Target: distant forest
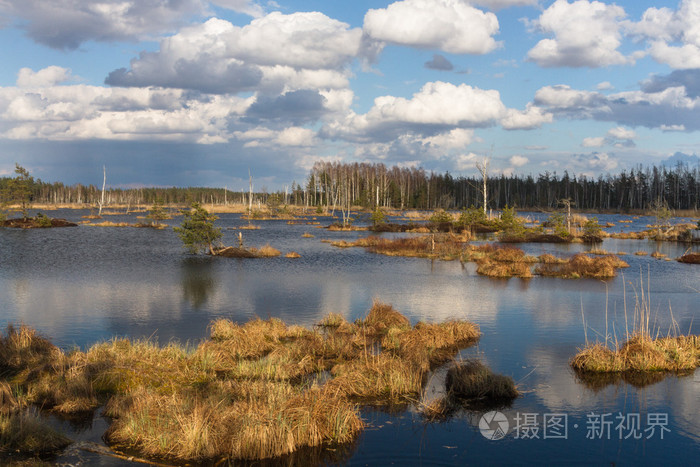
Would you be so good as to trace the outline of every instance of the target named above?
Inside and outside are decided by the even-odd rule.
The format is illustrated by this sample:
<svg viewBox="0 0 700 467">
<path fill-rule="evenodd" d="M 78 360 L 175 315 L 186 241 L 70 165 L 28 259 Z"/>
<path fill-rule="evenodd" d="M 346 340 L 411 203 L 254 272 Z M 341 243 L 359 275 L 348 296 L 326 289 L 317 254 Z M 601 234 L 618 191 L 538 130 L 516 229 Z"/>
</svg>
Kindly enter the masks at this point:
<svg viewBox="0 0 700 467">
<path fill-rule="evenodd" d="M 311 170 L 304 184 L 293 183 L 286 191 L 270 192 L 253 192 L 252 197 L 255 205 L 360 206 L 367 208 L 382 207 L 404 209 L 458 209 L 483 206 L 483 178 L 458 176 L 428 172 L 422 168 L 390 167 L 374 163 L 340 163 L 318 162 Z M 600 175 L 596 178 L 549 172 L 538 175 L 491 175 L 487 176 L 488 209 L 501 209 L 506 205 L 520 209 L 549 210 L 558 209 L 561 200 L 568 199 L 574 208 L 582 210 L 613 211 L 644 210 L 660 199 L 673 210 L 698 210 L 700 194 L 700 166 L 691 167 L 686 164 L 679 163 L 671 168 L 665 166 L 639 167 L 613 175 Z M 144 188 L 124 189 L 110 188 L 106 190 L 106 204 L 135 205 L 151 205 L 157 198 L 168 204 L 184 205 L 195 201 L 206 204 L 249 203 L 249 190 L 235 192 L 222 188 L 174 187 L 170 188 Z M 59 182 L 47 183 L 37 179 L 32 181 L 31 198 L 34 203 L 97 205 L 101 195 L 101 189 L 94 185 L 65 185 Z M 11 178 L 0 178 L 0 194 Z"/>
</svg>

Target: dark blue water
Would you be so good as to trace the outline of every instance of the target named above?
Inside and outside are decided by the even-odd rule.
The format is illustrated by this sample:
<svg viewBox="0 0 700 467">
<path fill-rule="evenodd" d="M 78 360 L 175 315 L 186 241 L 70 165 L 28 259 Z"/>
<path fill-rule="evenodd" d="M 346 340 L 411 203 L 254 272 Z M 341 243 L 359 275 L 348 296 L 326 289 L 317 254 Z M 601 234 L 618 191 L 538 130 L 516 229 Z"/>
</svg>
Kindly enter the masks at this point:
<svg viewBox="0 0 700 467">
<path fill-rule="evenodd" d="M 0 325 L 22 322 L 36 328 L 61 347 L 83 347 L 116 336 L 196 343 L 207 336 L 207 325 L 219 316 L 243 322 L 255 317 L 278 317 L 289 323 L 310 326 L 332 311 L 352 320 L 365 315 L 374 298 L 391 303 L 414 322 L 468 319 L 480 325 L 483 335 L 478 345 L 462 352 L 462 357 L 478 356 L 496 372 L 514 377 L 523 395 L 502 411 L 509 425 L 508 435 L 502 440 L 486 440 L 479 428 L 482 412 L 460 412 L 444 422 L 429 423 L 412 407 L 394 414 L 368 409 L 362 412 L 368 427 L 342 457 L 331 461 L 352 464 L 460 465 L 468 463 L 683 463 L 700 459 L 700 371 L 683 377 L 672 376 L 641 388 L 620 380 L 607 386 L 579 381 L 567 363 L 587 339 L 624 338 L 626 327 L 631 328 L 636 298 L 648 295 L 656 330 L 665 335 L 671 328 L 700 335 L 700 266 L 633 255 L 636 251 L 661 252 L 673 259 L 683 254 L 687 246 L 641 240 L 607 240 L 599 248 L 629 253 L 623 257 L 631 267 L 610 281 L 545 278 L 498 280 L 477 276 L 473 264 L 373 255 L 361 249 L 338 249 L 320 240 L 355 239 L 366 232 L 329 232 L 310 224 L 288 225 L 286 221 L 259 221 L 260 230 L 242 230 L 246 246 L 270 244 L 285 253 L 297 251 L 302 257 L 247 260 L 186 255 L 173 230 L 95 227 L 83 225 L 75 228 L 39 230 L 0 230 Z M 522 246 L 530 254 L 553 253 L 564 256 L 587 250 L 590 246 L 537 244 Z M 237 245 L 237 227 L 248 223 L 235 214 L 222 214 L 217 224 L 225 229 L 223 243 Z M 545 436 L 545 418 L 556 421 L 555 415 L 566 421 L 566 437 Z M 527 417 L 540 437 L 523 440 L 515 425 Z M 98 440 L 105 426 L 98 418 L 92 430 L 74 432 L 73 437 Z M 88 212 L 62 211 L 49 214 L 78 221 Z M 135 216 L 109 216 L 107 220 L 137 222 Z M 612 429 L 609 433 L 595 430 L 595 422 Z M 637 432 L 630 430 L 637 416 L 640 421 Z M 609 222 L 633 218 L 610 216 Z M 440 388 L 440 374 L 430 385 Z M 326 225 L 332 220 L 319 217 L 316 221 Z"/>
</svg>

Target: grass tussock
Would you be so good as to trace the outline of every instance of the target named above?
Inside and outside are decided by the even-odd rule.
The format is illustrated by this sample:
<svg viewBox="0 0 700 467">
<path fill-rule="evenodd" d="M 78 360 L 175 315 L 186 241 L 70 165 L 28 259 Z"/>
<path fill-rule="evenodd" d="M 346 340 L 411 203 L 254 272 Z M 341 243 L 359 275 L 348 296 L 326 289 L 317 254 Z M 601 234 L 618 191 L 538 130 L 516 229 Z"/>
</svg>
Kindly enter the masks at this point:
<svg viewBox="0 0 700 467">
<path fill-rule="evenodd" d="M 33 455 L 44 455 L 56 453 L 71 443 L 69 439 L 46 424 L 35 410 L 26 409 L 21 412 L 10 414 L 0 414 L 0 452 Z"/>
<path fill-rule="evenodd" d="M 234 247 L 229 246 L 217 249 L 214 251 L 214 255 L 229 258 L 264 258 L 277 257 L 281 255 L 281 252 L 268 244 L 260 248 L 250 247 L 252 248 Z"/>
<path fill-rule="evenodd" d="M 631 330 L 626 330 L 626 339 L 620 343 L 616 336 L 612 338 L 606 334 L 605 342 L 589 343 L 574 356 L 570 363 L 573 369 L 582 374 L 628 374 L 637 373 L 646 374 L 656 372 L 689 372 L 700 366 L 700 336 L 688 335 L 677 335 L 678 328 L 676 322 L 666 336 L 660 336 L 658 330 L 655 331 L 652 321 L 652 308 L 649 297 L 649 292 L 644 290 L 641 277 L 640 279 L 640 292 L 635 291 L 635 302 Z M 627 323 L 627 310 L 625 309 L 625 322 Z"/>
<path fill-rule="evenodd" d="M 523 250 L 509 246 L 504 246 L 489 244 L 475 246 L 470 246 L 463 256 L 464 260 L 476 261 L 477 265 L 477 274 L 496 278 L 508 278 L 512 277 L 529 278 L 533 277 L 531 269 L 531 265 L 539 260 L 538 258 L 527 256 Z M 554 261 L 546 256 L 545 260 L 550 261 Z"/>
<path fill-rule="evenodd" d="M 281 255 L 281 252 L 268 244 L 267 244 L 259 248 L 252 248 L 249 250 L 259 257 L 276 257 Z"/>
<path fill-rule="evenodd" d="M 414 327 L 409 329 L 397 327 L 390 329 L 382 339 L 381 344 L 382 348 L 417 364 L 424 370 L 432 369 L 450 360 L 459 349 L 467 347 L 477 341 L 481 335 L 478 327 L 472 323 L 463 321 L 448 321 L 441 323 L 427 323 L 419 322 Z"/>
<path fill-rule="evenodd" d="M 530 265 L 522 262 L 508 263 L 494 261 L 487 259 L 478 261 L 477 271 L 476 269 L 477 274 L 497 278 L 508 278 L 512 277 L 529 278 L 533 277 Z"/>
<path fill-rule="evenodd" d="M 285 258 L 289 258 L 294 259 L 299 258 L 302 256 L 298 253 L 293 251 L 286 254 L 285 253 Z"/>
<path fill-rule="evenodd" d="M 490 406 L 506 405 L 518 397 L 519 393 L 512 378 L 494 373 L 487 367 L 477 360 L 468 360 L 455 364 L 448 369 L 445 381 L 445 385 L 449 396 L 465 401 L 471 405 L 482 406 Z"/>
<path fill-rule="evenodd" d="M 354 242 L 341 241 L 332 243 L 333 246 L 344 248 L 351 247 L 364 247 L 373 253 L 389 256 L 416 257 L 449 260 L 459 259 L 463 252 L 465 243 L 469 240 L 465 235 L 449 233 L 447 234 L 436 234 L 417 237 L 407 237 L 390 239 L 374 236 L 361 238 Z"/>
<path fill-rule="evenodd" d="M 368 314 L 363 323 L 365 332 L 375 335 L 384 335 L 392 328 L 405 328 L 410 327 L 410 321 L 390 305 L 375 300 Z"/>
<path fill-rule="evenodd" d="M 302 238 L 314 238 L 315 236 L 313 234 L 306 232 L 302 234 Z"/>
<path fill-rule="evenodd" d="M 286 455 L 299 450 L 352 442 L 364 426 L 355 403 L 385 404 L 406 403 L 420 395 L 430 366 L 445 361 L 479 337 L 477 326 L 458 321 L 436 324 L 420 323 L 412 327 L 408 319 L 390 306 L 376 301 L 365 318 L 350 325 L 341 315 L 330 314 L 312 329 L 288 325 L 278 319 L 254 319 L 242 325 L 221 319 L 210 323 L 210 338 L 193 348 L 172 343 L 162 346 L 154 342 L 119 339 L 99 343 L 84 351 L 63 352 L 27 327 L 11 328 L 0 339 L 3 375 L 11 379 L 0 382 L 0 411 L 3 423 L 22 412 L 28 403 L 60 413 L 81 413 L 105 404 L 105 413 L 114 419 L 104 439 L 114 446 L 139 452 L 148 457 L 183 462 L 196 462 L 229 459 L 268 459 Z"/>
<path fill-rule="evenodd" d="M 625 342 L 618 349 L 612 349 L 599 342 L 589 346 L 580 351 L 571 361 L 571 366 L 577 371 L 601 373 L 636 371 L 642 372 L 657 371 L 666 371 L 679 372 L 693 370 L 700 365 L 700 336 L 689 336 L 665 337 L 653 339 L 649 336 L 635 335 Z"/>
<path fill-rule="evenodd" d="M 617 269 L 629 267 L 630 265 L 615 255 L 606 255 L 597 257 L 593 257 L 580 253 L 571 257 L 568 261 L 561 263 L 547 263 L 539 265 L 534 269 L 536 273 L 543 276 L 570 278 L 593 278 L 602 279 L 611 278 L 616 276 Z"/>
<path fill-rule="evenodd" d="M 678 258 L 678 261 L 683 263 L 690 264 L 700 264 L 700 253 L 687 253 L 682 256 Z"/>
</svg>

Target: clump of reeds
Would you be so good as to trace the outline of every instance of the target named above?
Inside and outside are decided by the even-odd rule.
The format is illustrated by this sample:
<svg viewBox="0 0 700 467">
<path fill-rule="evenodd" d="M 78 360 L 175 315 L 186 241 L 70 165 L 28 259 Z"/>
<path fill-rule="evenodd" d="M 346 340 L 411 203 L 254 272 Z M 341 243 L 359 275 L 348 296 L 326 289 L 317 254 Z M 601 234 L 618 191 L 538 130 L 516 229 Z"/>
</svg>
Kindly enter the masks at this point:
<svg viewBox="0 0 700 467">
<path fill-rule="evenodd" d="M 700 336 L 690 336 L 666 337 L 653 339 L 648 336 L 634 335 L 617 349 L 612 349 L 600 343 L 588 346 L 579 352 L 571 361 L 571 365 L 574 369 L 585 372 L 670 371 L 674 372 L 692 370 L 700 366 Z"/>
<path fill-rule="evenodd" d="M 314 238 L 315 236 L 313 234 L 306 232 L 302 234 L 302 238 Z"/>
<path fill-rule="evenodd" d="M 153 457 L 183 462 L 223 459 L 264 459 L 288 454 L 301 448 L 346 443 L 355 438 L 363 426 L 354 399 L 373 404 L 407 403 L 421 393 L 429 366 L 446 360 L 478 338 L 478 327 L 461 321 L 433 324 L 420 323 L 412 328 L 408 319 L 390 306 L 376 301 L 364 319 L 351 324 L 338 314 L 327 315 L 313 330 L 288 325 L 278 319 L 255 319 L 242 325 L 221 319 L 210 324 L 210 338 L 194 348 L 171 343 L 162 347 L 154 342 L 117 339 L 96 344 L 86 351 L 64 353 L 30 329 L 9 327 L 6 336 L 0 337 L 2 375 L 12 375 L 12 385 L 0 382 L 0 413 L 16 418 L 27 404 L 36 404 L 47 410 L 65 413 L 86 412 L 105 404 L 105 414 L 114 420 L 105 438 L 109 443 Z"/>
<path fill-rule="evenodd" d="M 445 260 L 453 260 L 461 257 L 464 247 L 464 243 L 468 241 L 468 235 L 444 234 L 434 234 L 420 237 L 406 237 L 390 239 L 373 236 L 358 239 L 354 242 L 340 241 L 331 243 L 333 246 L 346 248 L 351 247 L 366 247 L 370 252 L 390 256 L 437 258 Z"/>
<path fill-rule="evenodd" d="M 16 412 L 21 407 L 21 403 L 17 396 L 10 385 L 4 381 L 0 381 L 0 414 L 7 415 Z"/>
<path fill-rule="evenodd" d="M 385 351 L 390 351 L 402 357 L 418 364 L 425 370 L 431 369 L 451 359 L 456 352 L 461 348 L 467 347 L 478 340 L 481 334 L 478 326 L 472 323 L 461 321 L 448 321 L 441 323 L 427 323 L 419 322 L 413 328 L 397 327 L 393 328 L 382 338 L 381 345 Z"/>
<path fill-rule="evenodd" d="M 230 354 L 235 358 L 243 358 L 260 357 L 271 351 L 288 332 L 287 324 L 276 318 L 262 320 L 258 318 L 248 322 L 242 326 L 225 319 L 218 319 L 210 324 L 211 345 L 218 344 L 215 348 Z"/>
<path fill-rule="evenodd" d="M 280 256 L 281 252 L 275 248 L 268 244 L 267 244 L 259 248 L 251 248 L 251 251 L 259 257 L 275 257 Z"/>
<path fill-rule="evenodd" d="M 677 331 L 677 327 L 670 329 L 667 336 L 659 336 L 659 332 L 655 331 L 651 318 L 651 306 L 648 292 L 642 287 L 640 292 L 635 292 L 635 306 L 631 331 L 627 328 L 625 341 L 619 344 L 616 336 L 613 341 L 606 333 L 605 343 L 588 343 L 569 363 L 577 371 L 585 373 L 609 373 L 671 371 L 677 372 L 692 370 L 700 366 L 700 336 L 688 335 L 674 335 Z M 625 319 L 627 324 L 627 312 L 625 308 Z"/>
<path fill-rule="evenodd" d="M 456 398 L 468 401 L 472 404 L 480 406 L 490 406 L 507 404 L 518 397 L 519 393 L 512 378 L 494 373 L 487 367 L 477 360 L 467 360 L 455 364 L 448 369 L 445 381 L 445 385 L 449 395 Z"/>
<path fill-rule="evenodd" d="M 286 258 L 290 258 L 294 259 L 299 258 L 302 256 L 298 253 L 293 251 L 286 254 L 285 255 Z"/>
<path fill-rule="evenodd" d="M 390 328 L 394 327 L 401 328 L 411 327 L 408 319 L 396 310 L 390 305 L 375 300 L 368 314 L 363 323 L 365 328 L 372 334 L 386 334 Z"/>
<path fill-rule="evenodd" d="M 640 250 L 641 251 L 638 251 L 634 252 L 634 255 L 639 256 L 647 256 L 648 254 L 648 252 Z"/>
<path fill-rule="evenodd" d="M 231 258 L 263 258 L 276 257 L 281 255 L 281 252 L 268 244 L 259 248 L 251 247 L 253 248 L 231 247 L 231 246 L 220 248 L 214 250 L 214 255 Z"/>
<path fill-rule="evenodd" d="M 0 373 L 8 372 L 13 373 L 19 372 L 26 369 L 39 367 L 49 363 L 56 354 L 60 352 L 53 344 L 34 330 L 24 325 L 20 325 L 18 329 L 10 323 L 7 327 L 5 335 L 0 335 Z"/>
<path fill-rule="evenodd" d="M 32 455 L 43 455 L 55 453 L 72 443 L 69 439 L 46 424 L 35 410 L 27 409 L 18 413 L 8 414 L 0 414 L 0 452 L 18 453 Z"/>
<path fill-rule="evenodd" d="M 97 223 L 93 223 L 85 224 L 90 226 L 105 227 L 130 227 L 135 225 L 127 222 L 119 222 L 105 221 L 103 222 Z"/>
<path fill-rule="evenodd" d="M 536 257 L 528 256 L 521 249 L 508 246 L 498 246 L 490 244 L 475 246 L 470 246 L 462 256 L 462 260 L 468 260 L 477 262 L 477 274 L 497 278 L 506 278 L 515 277 L 528 278 L 532 277 L 531 264 L 538 261 Z"/>
<path fill-rule="evenodd" d="M 546 264 L 559 264 L 564 263 L 567 261 L 565 259 L 557 257 L 551 254 L 543 254 L 539 256 L 538 255 L 537 259 L 539 263 Z"/>
<path fill-rule="evenodd" d="M 357 398 L 369 403 L 396 403 L 405 402 L 407 397 L 416 397 L 423 387 L 425 372 L 417 363 L 389 354 L 381 353 L 377 355 L 372 355 L 335 365 L 331 371 L 334 378 L 326 384 L 350 397 Z"/>
<path fill-rule="evenodd" d="M 606 255 L 594 258 L 584 254 L 580 253 L 571 257 L 568 261 L 558 264 L 548 263 L 542 264 L 536 267 L 535 272 L 540 275 L 547 276 L 569 278 L 595 278 L 602 279 L 615 277 L 617 269 L 629 267 L 630 265 L 615 255 Z"/>
<path fill-rule="evenodd" d="M 486 259 L 477 262 L 477 274 L 497 278 L 508 278 L 512 277 L 529 278 L 533 277 L 531 270 L 530 265 L 522 262 L 499 262 Z"/>
</svg>

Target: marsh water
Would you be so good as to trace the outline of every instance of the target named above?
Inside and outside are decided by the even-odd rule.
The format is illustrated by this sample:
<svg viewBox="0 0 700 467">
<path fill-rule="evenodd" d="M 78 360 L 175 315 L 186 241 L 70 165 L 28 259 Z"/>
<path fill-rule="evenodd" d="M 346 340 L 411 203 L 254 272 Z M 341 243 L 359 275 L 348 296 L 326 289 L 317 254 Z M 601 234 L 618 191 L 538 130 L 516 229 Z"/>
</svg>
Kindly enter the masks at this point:
<svg viewBox="0 0 700 467">
<path fill-rule="evenodd" d="M 583 381 L 569 368 L 568 361 L 586 341 L 605 340 L 605 334 L 622 340 L 632 324 L 636 300 L 648 299 L 656 331 L 700 334 L 700 266 L 633 254 L 659 251 L 674 260 L 688 249 L 687 245 L 639 240 L 607 240 L 597 248 L 623 253 L 630 266 L 612 280 L 542 278 L 497 280 L 476 275 L 475 264 L 373 255 L 360 248 L 338 249 L 320 240 L 353 240 L 367 232 L 330 232 L 305 223 L 291 225 L 284 221 L 258 221 L 259 230 L 242 230 L 246 247 L 270 244 L 284 253 L 296 251 L 301 258 L 235 259 L 187 255 L 173 230 L 81 226 L 41 230 L 0 229 L 0 326 L 20 322 L 34 327 L 62 348 L 83 347 L 118 336 L 196 343 L 207 337 L 207 325 L 216 318 L 228 318 L 241 323 L 255 317 L 278 317 L 289 323 L 310 327 L 329 312 L 341 313 L 349 322 L 364 316 L 375 298 L 389 303 L 413 321 L 439 322 L 448 319 L 466 319 L 479 324 L 483 335 L 478 344 L 461 352 L 458 358 L 479 358 L 497 373 L 512 376 L 522 394 L 511 406 L 499 408 L 507 423 L 507 436 L 497 440 L 487 439 L 482 412 L 464 410 L 441 422 L 427 422 L 414 406 L 392 411 L 366 408 L 361 411 L 367 427 L 352 446 L 307 461 L 352 465 L 461 465 L 465 463 L 591 463 L 598 464 L 697 463 L 700 459 L 700 369 L 688 375 L 671 375 L 656 381 Z M 76 424 L 56 420 L 72 439 L 99 442 L 108 422 L 96 414 L 94 420 Z M 522 244 L 529 254 L 553 253 L 563 257 L 592 248 L 587 245 Z M 224 244 L 237 245 L 237 228 L 248 223 L 236 214 L 221 214 L 216 224 L 224 228 Z M 76 463 L 78 458 L 91 464 L 129 464 L 112 458 L 69 451 L 53 461 Z M 624 216 L 599 216 L 602 222 L 615 222 L 615 229 L 642 230 L 651 220 Z M 442 373 L 437 372 L 428 383 L 425 400 L 440 394 Z M 52 211 L 49 215 L 79 222 L 88 211 Z M 137 222 L 136 215 L 109 216 L 106 220 Z M 326 226 L 332 219 L 320 217 L 312 221 Z M 177 226 L 179 218 L 167 222 Z"/>
</svg>

